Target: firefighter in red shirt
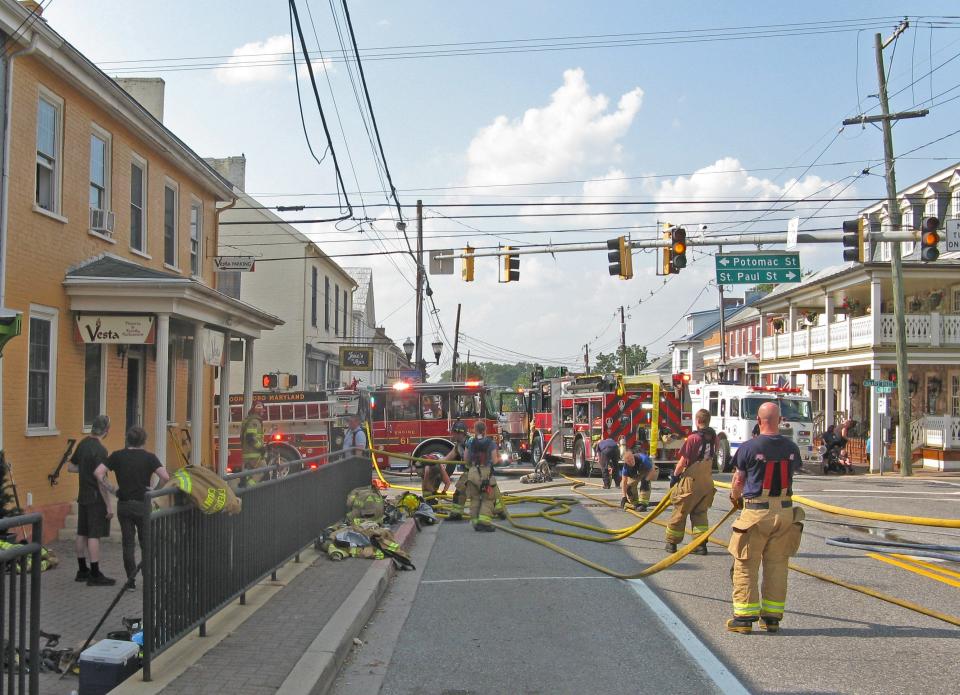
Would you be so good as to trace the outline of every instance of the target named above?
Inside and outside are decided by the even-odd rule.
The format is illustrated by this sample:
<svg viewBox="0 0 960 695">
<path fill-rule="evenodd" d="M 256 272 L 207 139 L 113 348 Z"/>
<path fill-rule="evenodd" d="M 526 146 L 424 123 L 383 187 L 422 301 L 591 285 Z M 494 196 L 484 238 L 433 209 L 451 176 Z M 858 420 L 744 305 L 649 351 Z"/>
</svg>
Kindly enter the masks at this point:
<svg viewBox="0 0 960 695">
<path fill-rule="evenodd" d="M 681 449 L 678 462 L 670 479 L 673 490 L 674 511 L 667 528 L 665 550 L 671 553 L 677 552 L 677 543 L 683 540 L 686 520 L 689 515 L 693 534 L 699 535 L 707 531 L 709 527 L 707 514 L 715 495 L 712 471 L 716 455 L 717 434 L 709 427 L 710 413 L 702 408 L 696 414 L 697 431 L 688 436 Z M 702 544 L 693 552 L 703 555 L 707 554 L 706 544 Z"/>
</svg>

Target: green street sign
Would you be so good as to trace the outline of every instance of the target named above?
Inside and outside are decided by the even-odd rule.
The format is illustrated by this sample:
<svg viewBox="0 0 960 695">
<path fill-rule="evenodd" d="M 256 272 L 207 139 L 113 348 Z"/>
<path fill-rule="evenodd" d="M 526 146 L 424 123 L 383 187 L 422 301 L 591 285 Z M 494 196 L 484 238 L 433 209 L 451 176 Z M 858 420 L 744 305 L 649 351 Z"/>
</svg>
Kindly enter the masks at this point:
<svg viewBox="0 0 960 695">
<path fill-rule="evenodd" d="M 877 394 L 890 394 L 894 392 L 895 388 L 894 386 L 876 386 L 875 390 Z"/>
<path fill-rule="evenodd" d="M 891 388 L 895 388 L 895 382 L 888 380 L 864 380 L 863 385 L 865 387 L 876 387 Z"/>
<path fill-rule="evenodd" d="M 715 256 L 717 283 L 722 284 L 794 283 L 800 282 L 802 278 L 798 253 L 775 252 L 771 253 L 759 252 L 755 253 L 733 253 L 719 254 Z"/>
<path fill-rule="evenodd" d="M 717 283 L 726 285 L 731 284 L 790 283 L 798 283 L 801 279 L 801 274 L 799 270 L 782 269 L 764 270 L 722 270 L 718 269 L 716 275 Z"/>
</svg>

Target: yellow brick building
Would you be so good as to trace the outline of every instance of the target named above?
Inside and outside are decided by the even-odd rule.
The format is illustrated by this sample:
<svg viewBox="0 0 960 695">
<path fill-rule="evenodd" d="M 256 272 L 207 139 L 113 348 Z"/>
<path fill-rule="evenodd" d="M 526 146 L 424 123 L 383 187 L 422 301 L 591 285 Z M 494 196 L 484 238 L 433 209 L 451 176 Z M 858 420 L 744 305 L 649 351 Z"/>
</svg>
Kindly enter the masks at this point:
<svg viewBox="0 0 960 695">
<path fill-rule="evenodd" d="M 122 447 L 126 427 L 141 423 L 149 434 L 148 446 L 173 468 L 180 463 L 174 436 L 192 460 L 214 465 L 212 441 L 214 370 L 238 339 L 251 342 L 281 322 L 274 317 L 216 291 L 217 205 L 234 201 L 232 187 L 162 124 L 162 81 L 126 81 L 143 105 L 98 69 L 25 4 L 0 0 L 0 38 L 3 42 L 3 186 L 0 200 L 0 310 L 10 324 L 19 313 L 21 333 L 5 344 L 2 359 L 1 447 L 12 469 L 22 506 L 45 513 L 45 538 L 57 533 L 76 493 L 76 476 L 64 471 L 55 487 L 48 479 L 72 439 L 80 441 L 97 413 L 108 413 L 113 423 L 105 444 L 110 451 Z"/>
</svg>

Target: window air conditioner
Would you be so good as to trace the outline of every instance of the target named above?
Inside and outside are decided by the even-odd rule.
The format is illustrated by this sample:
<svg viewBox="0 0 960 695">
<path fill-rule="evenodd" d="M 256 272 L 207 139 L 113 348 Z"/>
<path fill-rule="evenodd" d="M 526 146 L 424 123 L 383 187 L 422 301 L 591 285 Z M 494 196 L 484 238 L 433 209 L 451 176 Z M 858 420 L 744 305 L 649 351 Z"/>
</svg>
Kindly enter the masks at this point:
<svg viewBox="0 0 960 695">
<path fill-rule="evenodd" d="M 114 228 L 115 217 L 114 212 L 95 208 L 90 208 L 90 229 L 101 234 L 112 235 Z"/>
</svg>

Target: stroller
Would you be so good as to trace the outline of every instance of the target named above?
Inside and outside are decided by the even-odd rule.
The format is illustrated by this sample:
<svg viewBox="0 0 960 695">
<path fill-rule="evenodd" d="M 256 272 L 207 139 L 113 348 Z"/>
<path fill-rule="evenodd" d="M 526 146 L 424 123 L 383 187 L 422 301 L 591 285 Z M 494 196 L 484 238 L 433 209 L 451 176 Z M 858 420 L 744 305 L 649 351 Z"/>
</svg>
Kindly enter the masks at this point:
<svg viewBox="0 0 960 695">
<path fill-rule="evenodd" d="M 831 472 L 842 474 L 846 473 L 853 474 L 854 470 L 845 448 L 848 442 L 847 438 L 835 432 L 835 425 L 831 425 L 823 435 L 823 439 L 826 450 L 823 457 L 823 474 L 827 475 Z"/>
</svg>

